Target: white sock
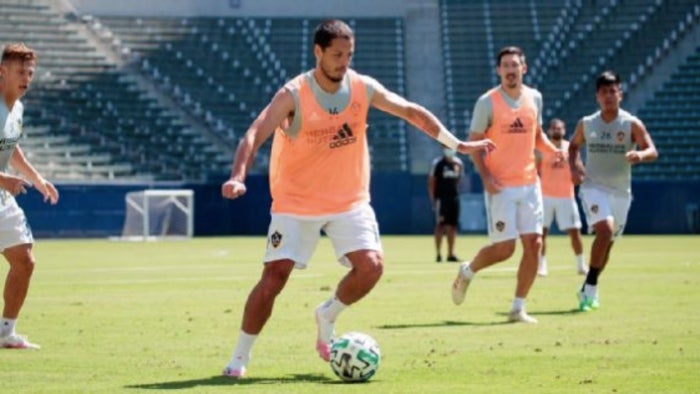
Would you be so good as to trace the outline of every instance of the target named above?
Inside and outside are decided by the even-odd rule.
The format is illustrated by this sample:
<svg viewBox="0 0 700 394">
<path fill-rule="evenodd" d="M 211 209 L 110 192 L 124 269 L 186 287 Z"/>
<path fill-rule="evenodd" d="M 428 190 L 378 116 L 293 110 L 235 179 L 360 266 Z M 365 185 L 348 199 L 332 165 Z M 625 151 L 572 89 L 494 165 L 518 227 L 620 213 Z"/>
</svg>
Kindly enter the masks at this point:
<svg viewBox="0 0 700 394">
<path fill-rule="evenodd" d="M 229 362 L 228 366 L 232 368 L 239 368 L 246 365 L 251 356 L 252 347 L 258 335 L 254 335 L 248 334 L 241 330 L 239 336 L 237 344 L 230 361 Z"/>
<path fill-rule="evenodd" d="M 584 284 L 584 293 L 586 297 L 591 298 L 596 298 L 597 296 L 597 286 L 592 285 L 588 284 Z"/>
<path fill-rule="evenodd" d="M 525 305 L 525 298 L 515 297 L 513 301 L 512 308 L 513 311 L 523 310 Z"/>
<path fill-rule="evenodd" d="M 15 331 L 16 319 L 13 319 L 5 318 L 4 317 L 0 319 L 0 337 L 3 337 L 8 336 L 14 333 L 15 333 Z"/>
<path fill-rule="evenodd" d="M 543 255 L 539 257 L 539 261 L 538 262 L 539 266 L 542 266 L 547 264 L 547 261 L 546 256 Z"/>
<path fill-rule="evenodd" d="M 334 296 L 323 303 L 321 314 L 327 321 L 331 322 L 335 322 L 338 315 L 348 306 L 341 302 L 338 298 Z"/>
<path fill-rule="evenodd" d="M 579 267 L 583 267 L 585 266 L 585 262 L 584 255 L 582 254 L 574 256 Z"/>
<path fill-rule="evenodd" d="M 464 278 L 468 280 L 471 280 L 474 276 L 476 273 L 472 271 L 470 264 L 461 269 L 461 273 Z"/>
</svg>

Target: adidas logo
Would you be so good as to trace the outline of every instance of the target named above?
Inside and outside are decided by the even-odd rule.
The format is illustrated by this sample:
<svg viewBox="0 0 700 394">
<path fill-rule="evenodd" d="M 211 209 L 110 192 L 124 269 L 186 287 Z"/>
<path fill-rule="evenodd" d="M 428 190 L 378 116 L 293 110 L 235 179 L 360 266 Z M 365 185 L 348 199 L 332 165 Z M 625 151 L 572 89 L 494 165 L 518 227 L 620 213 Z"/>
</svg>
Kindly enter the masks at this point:
<svg viewBox="0 0 700 394">
<path fill-rule="evenodd" d="M 518 118 L 516 118 L 516 120 L 511 124 L 510 124 L 508 132 L 511 133 L 526 133 L 523 122 Z"/>
<path fill-rule="evenodd" d="M 350 127 L 345 122 L 341 128 L 341 129 L 337 131 L 329 145 L 331 149 L 337 148 L 356 142 L 356 138 L 353 133 Z"/>
</svg>

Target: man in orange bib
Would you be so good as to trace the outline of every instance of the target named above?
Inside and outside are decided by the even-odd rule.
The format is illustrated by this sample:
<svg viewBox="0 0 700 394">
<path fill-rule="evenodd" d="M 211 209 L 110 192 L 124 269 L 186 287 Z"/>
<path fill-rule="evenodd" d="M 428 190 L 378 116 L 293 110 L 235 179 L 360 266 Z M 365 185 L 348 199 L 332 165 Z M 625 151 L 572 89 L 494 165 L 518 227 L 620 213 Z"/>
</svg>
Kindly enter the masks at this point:
<svg viewBox="0 0 700 394">
<path fill-rule="evenodd" d="M 548 276 L 548 269 L 546 257 L 546 242 L 550 227 L 554 219 L 556 219 L 558 228 L 565 231 L 569 236 L 576 260 L 577 272 L 581 275 L 585 275 L 588 270 L 584 260 L 582 240 L 580 230 L 582 225 L 574 193 L 574 186 L 568 164 L 560 160 L 554 155 L 539 151 L 537 158 L 538 172 L 540 177 L 543 197 L 544 217 L 542 247 L 538 267 L 538 276 Z M 569 142 L 564 138 L 566 133 L 565 124 L 563 120 L 555 118 L 550 121 L 548 133 L 550 139 L 558 149 L 568 151 Z"/>
<path fill-rule="evenodd" d="M 369 188 L 370 174 L 367 138 L 367 114 L 370 106 L 403 119 L 443 144 L 463 154 L 492 149 L 496 146 L 488 139 L 470 142 L 460 141 L 428 110 L 389 91 L 375 79 L 355 72 L 349 67 L 354 51 L 354 33 L 348 25 L 338 20 L 327 20 L 317 27 L 314 37 L 315 68 L 294 78 L 278 91 L 250 127 L 238 146 L 229 180 L 222 185 L 222 197 L 234 199 L 244 194 L 247 171 L 259 147 L 274 133 L 269 175 L 272 198 L 271 217 L 262 277 L 248 295 L 238 340 L 231 359 L 223 371 L 224 375 L 237 378 L 245 375 L 253 344 L 271 314 L 276 296 L 281 292 L 294 268 L 305 268 L 323 231 L 332 242 L 339 262 L 350 267 L 350 271 L 341 279 L 332 297 L 319 305 L 314 312 L 317 325 L 316 349 L 320 357 L 328 361 L 335 320 L 342 311 L 368 294 L 382 276 L 383 258 L 377 222 L 370 201 Z"/>
<path fill-rule="evenodd" d="M 458 305 L 464 301 L 467 288 L 476 273 L 485 268 L 509 258 L 514 252 L 517 238 L 522 239 L 523 253 L 519 266 L 515 296 L 508 318 L 511 322 L 537 323 L 536 319 L 525 312 L 525 299 L 536 277 L 538 258 L 542 244 L 542 224 L 543 218 L 542 197 L 535 162 L 535 149 L 557 155 L 560 161 L 564 159 L 563 152 L 557 149 L 544 134 L 541 127 L 542 98 L 540 92 L 523 84 L 522 79 L 527 70 L 524 53 L 518 47 L 505 47 L 498 53 L 496 71 L 501 81 L 499 86 L 488 91 L 480 97 L 475 105 L 471 122 L 470 140 L 475 142 L 488 137 L 497 144 L 498 150 L 485 154 L 478 152 L 472 153 L 472 159 L 481 177 L 484 186 L 488 228 L 491 244 L 480 249 L 471 261 L 462 263 L 452 287 L 452 301 Z"/>
</svg>

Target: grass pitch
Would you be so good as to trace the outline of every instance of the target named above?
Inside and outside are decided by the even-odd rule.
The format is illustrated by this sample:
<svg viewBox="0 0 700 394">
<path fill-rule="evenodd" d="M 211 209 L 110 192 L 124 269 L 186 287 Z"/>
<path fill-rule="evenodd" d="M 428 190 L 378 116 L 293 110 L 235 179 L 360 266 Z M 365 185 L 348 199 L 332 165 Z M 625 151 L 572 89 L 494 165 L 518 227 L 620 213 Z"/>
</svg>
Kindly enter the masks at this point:
<svg viewBox="0 0 700 394">
<path fill-rule="evenodd" d="M 2 393 L 174 392 L 335 393 L 373 392 L 382 393 L 436 393 L 469 392 L 580 393 L 700 392 L 698 373 L 700 366 L 700 268 L 699 237 L 686 236 L 624 236 L 613 249 L 611 263 L 600 279 L 601 310 L 578 314 L 575 293 L 584 278 L 577 275 L 567 237 L 550 236 L 548 252 L 550 276 L 537 279 L 528 301 L 528 311 L 540 320 L 539 325 L 505 324 L 515 285 L 516 257 L 481 272 L 470 287 L 465 303 L 458 307 L 451 303 L 449 289 L 458 265 L 433 263 L 434 253 L 431 237 L 383 237 L 387 263 L 383 279 L 366 299 L 342 313 L 336 325 L 336 332 L 357 331 L 368 333 L 379 342 L 383 357 L 377 375 L 366 384 L 342 384 L 315 352 L 314 306 L 329 296 L 346 269 L 335 263 L 329 242 L 323 239 L 308 269 L 295 272 L 278 300 L 272 317 L 255 346 L 247 378 L 237 381 L 218 376 L 235 344 L 245 298 L 259 277 L 265 240 L 259 237 L 203 238 L 184 242 L 126 243 L 97 240 L 39 241 L 35 248 L 38 264 L 17 330 L 43 346 L 39 351 L 0 350 L 0 385 Z M 484 237 L 462 236 L 458 240 L 458 255 L 467 259 L 487 241 Z M 588 252 L 592 238 L 583 238 Z M 1 264 L 0 273 L 4 276 L 8 265 Z"/>
</svg>

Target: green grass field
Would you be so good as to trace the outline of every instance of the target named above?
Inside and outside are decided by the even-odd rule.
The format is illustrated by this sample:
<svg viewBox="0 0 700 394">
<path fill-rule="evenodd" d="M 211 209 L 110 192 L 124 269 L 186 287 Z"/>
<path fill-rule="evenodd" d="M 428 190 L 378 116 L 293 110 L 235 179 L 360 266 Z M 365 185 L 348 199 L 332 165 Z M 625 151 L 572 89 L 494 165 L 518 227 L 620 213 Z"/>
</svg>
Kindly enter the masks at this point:
<svg viewBox="0 0 700 394">
<path fill-rule="evenodd" d="M 700 238 L 687 236 L 625 236 L 613 250 L 612 261 L 600 280 L 601 310 L 577 314 L 575 293 L 581 282 L 566 237 L 550 237 L 548 257 L 551 275 L 537 280 L 528 301 L 528 311 L 540 320 L 539 325 L 505 324 L 515 284 L 515 258 L 480 273 L 472 284 L 463 306 L 453 306 L 449 292 L 457 265 L 435 262 L 431 237 L 384 237 L 386 268 L 381 282 L 366 299 L 342 313 L 335 331 L 363 331 L 378 340 L 383 356 L 377 376 L 367 384 L 342 384 L 315 352 L 314 306 L 329 296 L 345 270 L 335 262 L 328 240 L 323 240 L 307 270 L 296 271 L 277 302 L 273 316 L 256 343 L 247 379 L 237 381 L 218 376 L 235 343 L 245 297 L 260 275 L 263 237 L 205 238 L 182 242 L 131 243 L 96 240 L 65 241 L 40 240 L 35 248 L 38 266 L 17 330 L 43 346 L 39 351 L 0 350 L 0 385 L 2 393 L 218 392 L 293 393 L 357 392 L 396 393 L 518 392 L 531 393 L 580 393 L 700 392 L 700 312 Z M 466 259 L 486 242 L 484 237 L 462 236 L 458 240 L 458 254 Z M 4 277 L 8 265 L 3 264 L 0 273 Z M 584 237 L 587 251 L 592 238 Z"/>
</svg>

